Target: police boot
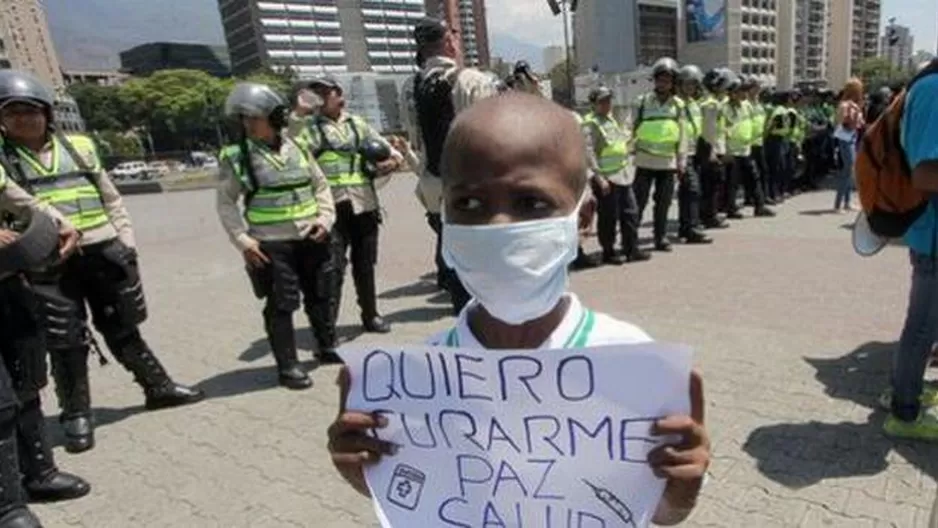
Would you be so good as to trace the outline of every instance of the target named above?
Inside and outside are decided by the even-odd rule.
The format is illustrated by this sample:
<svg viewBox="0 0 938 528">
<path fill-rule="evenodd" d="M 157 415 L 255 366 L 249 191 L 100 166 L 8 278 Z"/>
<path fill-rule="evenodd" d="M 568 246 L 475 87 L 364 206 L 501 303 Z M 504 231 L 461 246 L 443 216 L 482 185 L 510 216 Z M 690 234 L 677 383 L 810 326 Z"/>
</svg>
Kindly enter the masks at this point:
<svg viewBox="0 0 938 528">
<path fill-rule="evenodd" d="M 697 229 L 689 228 L 680 233 L 680 238 L 682 238 L 686 244 L 708 244 L 712 243 L 712 239 Z"/>
<path fill-rule="evenodd" d="M 571 263 L 570 268 L 572 270 L 582 270 L 597 268 L 601 263 L 600 259 L 593 255 L 588 254 L 583 248 L 581 244 L 578 248 L 578 253 L 576 259 Z"/>
<path fill-rule="evenodd" d="M 50 351 L 51 366 L 59 405 L 62 411 L 60 418 L 65 438 L 65 450 L 70 453 L 80 453 L 92 449 L 95 445 L 93 425 L 91 414 L 90 393 L 87 364 L 89 350 L 86 346 L 80 348 Z"/>
<path fill-rule="evenodd" d="M 295 340 L 295 334 L 292 319 L 292 313 L 286 312 L 269 315 L 265 314 L 265 325 L 270 346 L 277 365 L 278 375 L 278 382 L 281 386 L 294 390 L 300 390 L 310 388 L 313 384 L 307 373 L 300 368 Z"/>
<path fill-rule="evenodd" d="M 756 209 L 753 216 L 760 217 L 774 217 L 776 216 L 775 212 L 768 208 L 763 206 Z"/>
<path fill-rule="evenodd" d="M 113 355 L 126 369 L 132 373 L 137 383 L 143 388 L 145 395 L 145 407 L 149 410 L 154 410 L 173 407 L 195 403 L 204 399 L 204 394 L 201 390 L 175 383 L 168 375 L 164 368 L 137 331 L 121 341 L 108 340 L 108 345 Z"/>
<path fill-rule="evenodd" d="M 36 516 L 26 507 L 18 507 L 0 516 L 0 528 L 42 528 L 42 525 Z"/>
<path fill-rule="evenodd" d="M 44 429 L 44 417 L 42 413 L 40 399 L 37 397 L 24 403 L 17 420 L 19 461 L 20 470 L 23 476 L 23 485 L 30 502 L 52 502 L 73 499 L 87 495 L 90 491 L 90 485 L 79 477 L 59 470 L 55 464 L 51 447 Z"/>
<path fill-rule="evenodd" d="M 353 273 L 353 278 L 355 282 L 359 303 L 361 310 L 361 318 L 363 326 L 366 332 L 373 333 L 385 334 L 391 331 L 390 325 L 380 316 L 377 309 L 375 277 L 373 270 L 369 273 Z"/>
</svg>

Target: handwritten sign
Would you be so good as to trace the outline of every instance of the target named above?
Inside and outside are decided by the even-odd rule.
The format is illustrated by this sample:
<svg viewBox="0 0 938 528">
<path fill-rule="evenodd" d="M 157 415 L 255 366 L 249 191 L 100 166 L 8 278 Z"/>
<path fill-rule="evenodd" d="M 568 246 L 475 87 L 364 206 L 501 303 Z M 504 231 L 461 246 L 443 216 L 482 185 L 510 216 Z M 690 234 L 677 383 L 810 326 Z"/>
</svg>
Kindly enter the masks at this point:
<svg viewBox="0 0 938 528">
<path fill-rule="evenodd" d="M 365 472 L 383 528 L 443 527 L 474 528 L 634 528 L 647 526 L 661 497 L 665 483 L 654 476 L 647 462 L 648 453 L 667 439 L 650 434 L 654 420 L 671 414 L 689 414 L 690 349 L 651 342 L 647 344 L 547 351 L 490 351 L 418 346 L 402 348 L 343 348 L 340 352 L 351 372 L 352 384 L 347 404 L 349 409 L 383 413 L 390 425 L 375 433 L 399 446 L 399 450 Z"/>
</svg>

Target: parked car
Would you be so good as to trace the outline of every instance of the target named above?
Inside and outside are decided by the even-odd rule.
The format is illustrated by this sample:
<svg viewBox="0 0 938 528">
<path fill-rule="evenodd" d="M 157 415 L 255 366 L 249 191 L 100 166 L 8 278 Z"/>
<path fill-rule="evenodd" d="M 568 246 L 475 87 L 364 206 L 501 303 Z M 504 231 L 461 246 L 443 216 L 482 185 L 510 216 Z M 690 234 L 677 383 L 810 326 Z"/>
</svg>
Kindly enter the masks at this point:
<svg viewBox="0 0 938 528">
<path fill-rule="evenodd" d="M 110 171 L 109 175 L 115 180 L 146 180 L 151 178 L 151 170 L 145 162 L 141 161 L 130 161 L 118 164 L 115 168 Z"/>
<path fill-rule="evenodd" d="M 156 161 L 149 163 L 149 170 L 154 174 L 160 176 L 170 173 L 172 170 L 170 164 L 164 161 Z"/>
</svg>

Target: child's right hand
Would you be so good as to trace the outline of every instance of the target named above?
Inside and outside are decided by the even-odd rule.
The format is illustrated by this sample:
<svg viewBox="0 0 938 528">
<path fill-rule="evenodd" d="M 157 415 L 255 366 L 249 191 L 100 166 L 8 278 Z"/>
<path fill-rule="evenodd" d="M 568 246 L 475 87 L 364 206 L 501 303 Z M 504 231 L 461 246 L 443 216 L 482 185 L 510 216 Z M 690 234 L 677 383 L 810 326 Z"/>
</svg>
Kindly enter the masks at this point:
<svg viewBox="0 0 938 528">
<path fill-rule="evenodd" d="M 337 381 L 340 391 L 339 415 L 327 431 L 329 441 L 328 446 L 333 463 L 344 479 L 363 495 L 370 496 L 363 472 L 363 466 L 378 462 L 383 455 L 393 455 L 396 445 L 379 439 L 368 433 L 373 430 L 387 426 L 387 418 L 379 414 L 346 410 L 346 402 L 349 390 L 350 378 L 347 368 L 343 367 L 340 371 Z"/>
</svg>

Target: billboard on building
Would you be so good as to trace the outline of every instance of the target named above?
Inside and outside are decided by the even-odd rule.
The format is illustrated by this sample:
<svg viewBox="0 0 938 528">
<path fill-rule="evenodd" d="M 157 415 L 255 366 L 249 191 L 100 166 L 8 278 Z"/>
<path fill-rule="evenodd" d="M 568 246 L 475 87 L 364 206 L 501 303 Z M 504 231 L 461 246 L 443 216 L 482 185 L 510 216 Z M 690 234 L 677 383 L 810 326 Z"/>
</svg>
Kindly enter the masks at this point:
<svg viewBox="0 0 938 528">
<path fill-rule="evenodd" d="M 686 27 L 686 43 L 705 42 L 723 40 L 726 36 L 727 0 L 684 0 Z"/>
</svg>

